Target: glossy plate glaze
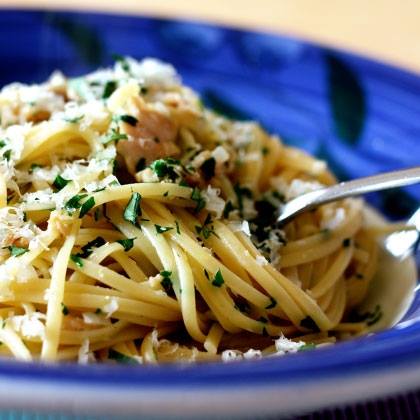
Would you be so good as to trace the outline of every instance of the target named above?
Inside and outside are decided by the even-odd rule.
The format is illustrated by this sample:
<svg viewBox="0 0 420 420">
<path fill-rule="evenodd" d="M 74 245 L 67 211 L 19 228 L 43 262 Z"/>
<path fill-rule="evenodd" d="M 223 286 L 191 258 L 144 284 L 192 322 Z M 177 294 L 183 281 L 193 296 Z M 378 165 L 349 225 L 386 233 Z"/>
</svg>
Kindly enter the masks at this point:
<svg viewBox="0 0 420 420">
<path fill-rule="evenodd" d="M 69 75 L 79 75 L 111 62 L 113 53 L 137 57 L 154 56 L 173 63 L 187 84 L 200 91 L 207 105 L 233 118 L 259 120 L 268 131 L 279 134 L 285 141 L 326 159 L 341 179 L 368 175 L 382 171 L 420 164 L 420 77 L 356 56 L 283 37 L 178 21 L 111 15 L 0 10 L 0 81 L 1 85 L 14 81 L 41 82 L 57 67 Z M 90 366 L 26 364 L 0 360 L 0 403 L 2 407 L 98 412 L 112 415 L 179 416 L 194 415 L 203 418 L 225 415 L 255 416 L 273 413 L 288 414 L 335 404 L 374 397 L 420 386 L 420 294 L 414 290 L 418 271 L 412 260 L 397 264 L 392 260 L 380 280 L 390 287 L 389 322 L 399 317 L 406 304 L 411 307 L 395 326 L 383 332 L 334 346 L 281 358 L 226 364 L 151 366 Z M 392 219 L 408 218 L 419 205 L 420 190 L 419 186 L 370 196 L 369 201 Z M 381 301 L 377 294 L 372 302 Z"/>
</svg>

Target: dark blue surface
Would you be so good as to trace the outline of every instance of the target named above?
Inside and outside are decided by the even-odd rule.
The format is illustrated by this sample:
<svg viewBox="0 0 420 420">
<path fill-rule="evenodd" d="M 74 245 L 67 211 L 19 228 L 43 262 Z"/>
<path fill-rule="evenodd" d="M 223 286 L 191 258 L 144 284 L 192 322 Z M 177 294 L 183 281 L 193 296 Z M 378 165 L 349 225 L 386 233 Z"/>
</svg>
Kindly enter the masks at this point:
<svg viewBox="0 0 420 420">
<path fill-rule="evenodd" d="M 338 51 L 328 50 L 292 39 L 192 23 L 110 15 L 3 11 L 0 15 L 0 84 L 14 81 L 41 82 L 57 67 L 69 75 L 79 75 L 111 62 L 113 53 L 137 57 L 154 56 L 173 63 L 183 77 L 185 83 L 201 92 L 206 104 L 234 118 L 259 120 L 266 129 L 283 137 L 285 141 L 327 159 L 340 178 L 351 178 L 407 166 L 420 165 L 420 78 L 406 72 Z M 388 369 L 420 363 L 420 322 L 404 328 L 397 327 L 379 334 L 317 351 L 298 354 L 289 357 L 226 365 L 214 364 L 191 366 L 176 365 L 160 367 L 71 366 L 65 365 L 49 366 L 0 361 L 0 374 L 15 380 L 29 378 L 39 381 L 76 382 L 82 384 L 177 387 L 230 385 L 234 386 L 303 381 L 349 375 L 374 369 Z M 411 188 L 372 196 L 371 201 L 393 218 L 408 217 L 419 205 L 420 187 Z M 420 300 L 418 296 L 405 320 L 416 320 L 420 310 Z"/>
</svg>

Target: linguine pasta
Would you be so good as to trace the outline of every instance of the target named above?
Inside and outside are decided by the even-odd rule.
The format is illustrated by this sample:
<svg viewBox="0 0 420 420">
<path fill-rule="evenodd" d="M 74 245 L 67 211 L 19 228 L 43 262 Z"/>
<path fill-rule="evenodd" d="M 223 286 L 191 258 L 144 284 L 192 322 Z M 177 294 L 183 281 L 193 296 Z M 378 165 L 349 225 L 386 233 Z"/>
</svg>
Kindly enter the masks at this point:
<svg viewBox="0 0 420 420">
<path fill-rule="evenodd" d="M 380 309 L 363 317 L 354 317 L 354 309 L 363 299 L 376 269 L 377 248 L 373 234 L 363 227 L 363 202 L 352 198 L 327 205 L 298 217 L 282 229 L 275 225 L 277 210 L 288 200 L 300 194 L 336 182 L 325 163 L 281 142 L 278 137 L 267 134 L 257 123 L 232 121 L 204 107 L 195 93 L 181 83 L 172 66 L 150 59 L 139 61 L 121 57 L 113 67 L 71 80 L 56 72 L 42 85 L 11 84 L 0 91 L 0 322 L 0 354 L 18 359 L 50 361 L 73 360 L 81 363 L 114 360 L 125 363 L 245 359 L 299 351 L 364 333 L 381 315 Z"/>
</svg>

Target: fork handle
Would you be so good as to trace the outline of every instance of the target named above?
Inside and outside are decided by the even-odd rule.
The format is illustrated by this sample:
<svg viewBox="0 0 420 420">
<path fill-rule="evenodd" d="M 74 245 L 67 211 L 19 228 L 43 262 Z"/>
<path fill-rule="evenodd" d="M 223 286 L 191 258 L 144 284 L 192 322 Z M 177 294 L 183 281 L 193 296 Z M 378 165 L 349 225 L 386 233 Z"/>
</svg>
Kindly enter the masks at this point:
<svg viewBox="0 0 420 420">
<path fill-rule="evenodd" d="M 285 205 L 278 219 L 279 223 L 284 224 L 293 217 L 305 211 L 310 210 L 320 205 L 345 198 L 365 194 L 371 192 L 405 186 L 420 182 L 420 166 L 412 168 L 388 172 L 344 182 L 325 188 L 304 194 L 292 200 Z"/>
</svg>

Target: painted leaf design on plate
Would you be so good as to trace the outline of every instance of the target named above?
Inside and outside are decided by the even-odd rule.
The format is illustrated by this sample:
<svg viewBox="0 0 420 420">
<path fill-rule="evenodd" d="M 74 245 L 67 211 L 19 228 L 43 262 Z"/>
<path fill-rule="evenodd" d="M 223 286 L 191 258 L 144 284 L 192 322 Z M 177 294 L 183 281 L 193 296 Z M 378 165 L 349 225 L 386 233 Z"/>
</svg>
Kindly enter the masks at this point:
<svg viewBox="0 0 420 420">
<path fill-rule="evenodd" d="M 201 93 L 201 98 L 206 107 L 210 108 L 215 112 L 230 119 L 234 119 L 243 121 L 253 119 L 250 115 L 241 109 L 235 104 L 230 101 L 215 91 L 211 89 L 206 89 Z"/>
<path fill-rule="evenodd" d="M 356 73 L 341 59 L 337 56 L 331 53 L 326 54 L 327 75 L 328 93 L 330 109 L 333 119 L 335 134 L 340 138 L 351 144 L 356 144 L 360 137 L 364 127 L 366 115 L 366 98 L 364 89 Z"/>
<path fill-rule="evenodd" d="M 99 34 L 91 27 L 74 19 L 68 18 L 51 13 L 47 17 L 48 22 L 62 32 L 72 43 L 83 60 L 87 63 L 96 66 L 100 64 L 104 55 L 104 49 L 102 40 Z"/>
</svg>

